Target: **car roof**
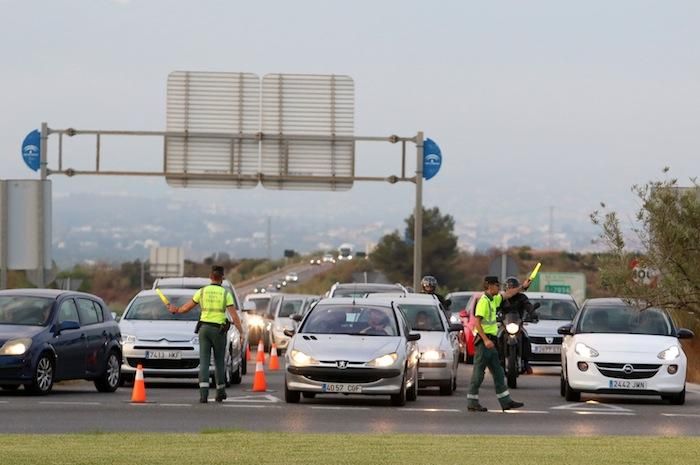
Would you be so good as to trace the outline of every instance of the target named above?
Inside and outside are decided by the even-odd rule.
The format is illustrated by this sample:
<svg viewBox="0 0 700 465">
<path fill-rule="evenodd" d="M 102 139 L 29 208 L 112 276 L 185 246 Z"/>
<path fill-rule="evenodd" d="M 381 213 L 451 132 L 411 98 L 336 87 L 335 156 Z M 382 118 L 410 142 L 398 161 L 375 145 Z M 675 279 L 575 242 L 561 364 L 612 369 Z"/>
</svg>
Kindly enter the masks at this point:
<svg viewBox="0 0 700 465">
<path fill-rule="evenodd" d="M 539 292 L 533 291 L 535 292 L 526 292 L 525 295 L 529 298 L 549 299 L 558 300 L 567 300 L 572 301 L 576 300 L 572 296 L 568 294 L 547 292 Z"/>
<path fill-rule="evenodd" d="M 55 289 L 45 289 L 23 288 L 21 289 L 14 289 L 0 290 L 0 296 L 21 296 L 38 297 L 53 298 L 55 299 L 63 295 L 70 295 L 90 297 L 99 299 L 99 297 L 92 294 L 74 291 Z"/>
<path fill-rule="evenodd" d="M 384 300 L 395 301 L 398 303 L 440 303 L 436 296 L 432 294 L 412 293 L 405 294 L 393 293 L 376 293 L 374 294 L 370 294 L 364 298 L 368 300 Z"/>
<path fill-rule="evenodd" d="M 454 291 L 456 292 L 452 292 L 448 293 L 446 297 L 463 296 L 470 296 L 481 291 Z"/>
<path fill-rule="evenodd" d="M 378 299 L 366 298 L 338 297 L 332 297 L 328 298 L 324 298 L 319 301 L 317 305 L 346 305 L 369 306 L 377 306 L 390 307 L 391 305 L 390 301 L 382 301 Z"/>
<path fill-rule="evenodd" d="M 198 289 L 184 288 L 163 288 L 164 294 L 179 296 L 183 295 L 186 296 L 193 296 Z M 146 289 L 137 293 L 136 297 L 149 296 L 156 296 L 158 295 L 155 289 Z"/>
<path fill-rule="evenodd" d="M 154 280 L 153 287 L 154 288 L 161 286 L 174 286 L 174 288 L 180 287 L 184 288 L 190 286 L 198 286 L 198 288 L 203 287 L 211 283 L 210 278 L 196 277 L 168 277 L 166 278 L 158 278 Z M 229 280 L 224 280 L 221 284 L 233 287 Z"/>
</svg>

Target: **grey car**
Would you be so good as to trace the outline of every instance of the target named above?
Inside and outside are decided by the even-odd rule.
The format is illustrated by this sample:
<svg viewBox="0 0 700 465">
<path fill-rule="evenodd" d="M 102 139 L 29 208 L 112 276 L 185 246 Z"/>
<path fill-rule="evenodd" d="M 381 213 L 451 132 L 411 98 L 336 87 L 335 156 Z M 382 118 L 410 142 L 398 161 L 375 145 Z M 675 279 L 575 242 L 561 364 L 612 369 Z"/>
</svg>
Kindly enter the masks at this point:
<svg viewBox="0 0 700 465">
<path fill-rule="evenodd" d="M 138 293 L 129 304 L 119 324 L 121 330 L 123 359 L 121 370 L 124 382 L 132 382 L 138 364 L 142 364 L 145 376 L 171 378 L 197 378 L 199 371 L 199 340 L 194 331 L 200 315 L 200 309 L 198 305 L 188 313 L 178 314 L 170 314 L 154 290 L 146 290 Z M 235 326 L 231 325 L 227 337 L 225 368 L 226 385 L 239 384 L 242 379 L 242 366 L 243 360 L 241 336 Z M 196 291 L 190 289 L 164 289 L 163 292 L 172 304 L 179 306 L 190 300 Z M 214 373 L 213 356 L 209 371 L 213 379 Z"/>
<path fill-rule="evenodd" d="M 286 353 L 285 400 L 289 403 L 297 403 L 302 395 L 306 398 L 312 398 L 318 394 L 390 395 L 392 405 L 402 406 L 409 400 L 416 400 L 418 391 L 418 369 L 419 351 L 417 343 L 421 334 L 412 333 L 403 313 L 394 304 L 356 298 L 321 299 L 302 319 L 298 331 L 285 330 L 285 334 L 292 337 Z"/>
</svg>

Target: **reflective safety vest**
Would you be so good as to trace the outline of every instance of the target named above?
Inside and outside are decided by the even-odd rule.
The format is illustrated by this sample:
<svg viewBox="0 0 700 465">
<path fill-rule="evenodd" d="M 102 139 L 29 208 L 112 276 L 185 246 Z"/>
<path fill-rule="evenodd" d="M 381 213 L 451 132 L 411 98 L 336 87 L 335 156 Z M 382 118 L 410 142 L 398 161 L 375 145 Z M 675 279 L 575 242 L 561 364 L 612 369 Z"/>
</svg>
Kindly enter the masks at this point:
<svg viewBox="0 0 700 465">
<path fill-rule="evenodd" d="M 491 298 L 488 297 L 486 293 L 484 293 L 478 302 L 475 311 L 475 316 L 482 316 L 481 325 L 485 334 L 494 336 L 498 334 L 497 315 L 496 317 L 497 308 L 502 304 L 502 297 L 500 293 Z M 474 329 L 475 336 L 477 333 L 476 329 Z"/>
<path fill-rule="evenodd" d="M 209 323 L 222 324 L 226 323 L 226 307 L 234 305 L 233 298 L 230 292 L 219 285 L 211 284 L 198 290 L 191 299 L 195 302 L 199 304 L 201 310 L 200 321 Z"/>
</svg>

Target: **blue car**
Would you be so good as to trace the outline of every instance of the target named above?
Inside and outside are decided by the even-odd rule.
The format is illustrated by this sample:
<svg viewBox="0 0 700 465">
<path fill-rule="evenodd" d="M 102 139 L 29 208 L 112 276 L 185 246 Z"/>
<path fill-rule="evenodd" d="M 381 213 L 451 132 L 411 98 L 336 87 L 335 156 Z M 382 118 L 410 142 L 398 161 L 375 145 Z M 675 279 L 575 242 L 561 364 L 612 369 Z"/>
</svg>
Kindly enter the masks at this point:
<svg viewBox="0 0 700 465">
<path fill-rule="evenodd" d="M 17 289 L 0 291 L 0 387 L 5 390 L 16 390 L 22 385 L 29 391 L 36 394 L 48 394 L 56 381 L 75 379 L 92 380 L 99 392 L 114 392 L 119 385 L 121 361 L 121 336 L 119 327 L 104 302 L 94 295 L 69 291 L 42 289 Z"/>
</svg>

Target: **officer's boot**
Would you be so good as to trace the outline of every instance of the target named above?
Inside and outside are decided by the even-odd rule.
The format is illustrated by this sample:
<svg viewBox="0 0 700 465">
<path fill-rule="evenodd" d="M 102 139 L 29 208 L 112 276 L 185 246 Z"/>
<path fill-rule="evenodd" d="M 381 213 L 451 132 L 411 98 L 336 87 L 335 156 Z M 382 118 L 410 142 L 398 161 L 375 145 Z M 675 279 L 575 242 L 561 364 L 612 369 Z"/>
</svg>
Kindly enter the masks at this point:
<svg viewBox="0 0 700 465">
<path fill-rule="evenodd" d="M 217 393 L 215 399 L 216 402 L 223 402 L 227 397 L 226 392 L 224 388 L 220 388 L 222 389 L 217 389 Z"/>
<path fill-rule="evenodd" d="M 208 388 L 200 388 L 200 397 L 199 402 L 202 403 L 207 403 L 208 401 Z"/>
</svg>

